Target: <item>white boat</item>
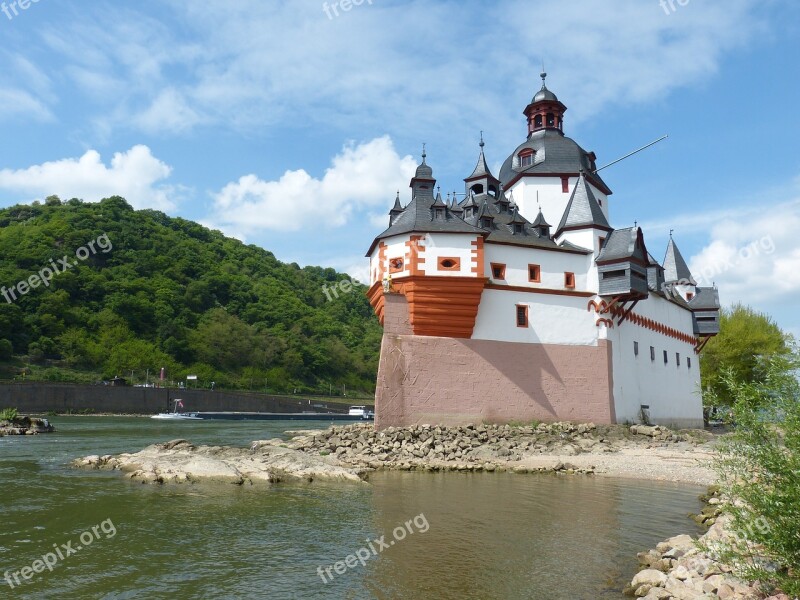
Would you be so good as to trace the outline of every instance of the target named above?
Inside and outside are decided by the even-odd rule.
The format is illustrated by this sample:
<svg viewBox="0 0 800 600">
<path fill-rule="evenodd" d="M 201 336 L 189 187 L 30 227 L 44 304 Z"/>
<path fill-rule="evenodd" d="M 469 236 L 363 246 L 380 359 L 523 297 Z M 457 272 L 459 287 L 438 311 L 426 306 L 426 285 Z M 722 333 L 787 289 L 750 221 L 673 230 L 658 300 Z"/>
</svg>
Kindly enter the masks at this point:
<svg viewBox="0 0 800 600">
<path fill-rule="evenodd" d="M 183 404 L 181 399 L 173 399 L 174 407 L 173 412 L 166 412 L 151 416 L 152 419 L 169 420 L 203 420 L 195 413 L 178 412 L 178 407 L 183 408 Z"/>
<path fill-rule="evenodd" d="M 364 420 L 374 419 L 374 413 L 368 410 L 366 406 L 362 405 L 356 406 L 350 406 L 349 409 L 348 415 L 354 417 L 359 417 Z"/>
</svg>

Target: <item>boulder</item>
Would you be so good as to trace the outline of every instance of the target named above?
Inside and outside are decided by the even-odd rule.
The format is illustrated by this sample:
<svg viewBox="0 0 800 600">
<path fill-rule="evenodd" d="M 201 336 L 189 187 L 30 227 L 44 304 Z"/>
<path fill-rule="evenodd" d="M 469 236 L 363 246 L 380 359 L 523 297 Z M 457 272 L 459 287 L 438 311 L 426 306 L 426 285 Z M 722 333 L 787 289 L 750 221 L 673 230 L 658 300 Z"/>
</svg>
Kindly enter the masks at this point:
<svg viewBox="0 0 800 600">
<path fill-rule="evenodd" d="M 641 586 L 646 584 L 655 587 L 663 587 L 667 580 L 667 576 L 663 572 L 652 569 L 646 569 L 636 574 L 631 582 L 631 586 L 635 589 L 637 589 Z"/>
</svg>

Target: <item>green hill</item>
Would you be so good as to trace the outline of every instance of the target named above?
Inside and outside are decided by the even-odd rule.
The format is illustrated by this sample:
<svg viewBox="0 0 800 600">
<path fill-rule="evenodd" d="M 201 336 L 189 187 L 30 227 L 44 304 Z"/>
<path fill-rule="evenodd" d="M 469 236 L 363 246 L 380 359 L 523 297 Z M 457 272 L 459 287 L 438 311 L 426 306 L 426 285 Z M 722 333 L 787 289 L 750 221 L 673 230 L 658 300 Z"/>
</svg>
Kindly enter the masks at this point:
<svg viewBox="0 0 800 600">
<path fill-rule="evenodd" d="M 322 287 L 348 278 L 332 269 L 280 263 L 269 251 L 226 237 L 199 224 L 152 210 L 134 211 L 122 197 L 112 197 L 92 204 L 75 199 L 63 203 L 52 196 L 42 205 L 19 205 L 0 210 L 0 312 L 0 377 L 90 381 L 121 376 L 142 383 L 148 370 L 151 379 L 165 366 L 169 380 L 183 381 L 188 374 L 197 375 L 199 384 L 231 388 L 328 393 L 331 388 L 368 392 L 373 391 L 382 331 L 365 297 L 363 284 L 328 301 Z M 62 262 L 78 263 L 67 268 Z"/>
</svg>

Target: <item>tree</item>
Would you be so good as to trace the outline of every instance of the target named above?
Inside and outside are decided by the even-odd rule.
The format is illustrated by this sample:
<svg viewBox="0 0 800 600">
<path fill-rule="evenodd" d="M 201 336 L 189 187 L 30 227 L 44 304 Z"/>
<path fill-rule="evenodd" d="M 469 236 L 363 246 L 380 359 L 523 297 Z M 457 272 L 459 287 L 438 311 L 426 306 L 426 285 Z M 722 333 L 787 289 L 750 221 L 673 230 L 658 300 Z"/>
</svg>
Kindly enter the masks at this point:
<svg viewBox="0 0 800 600">
<path fill-rule="evenodd" d="M 733 566 L 741 577 L 762 582 L 766 589 L 779 588 L 792 597 L 800 595 L 800 383 L 797 378 L 800 359 L 797 349 L 793 348 L 791 354 L 779 354 L 763 362 L 762 382 L 739 382 L 730 370 L 722 380 L 732 398 L 736 426 L 732 438 L 722 442 L 716 465 L 719 473 L 721 486 L 731 501 L 724 509 L 731 519 L 732 539 L 715 547 L 723 562 Z"/>
<path fill-rule="evenodd" d="M 738 304 L 729 309 L 723 309 L 721 313 L 720 326 L 720 333 L 709 341 L 702 353 L 700 363 L 704 403 L 707 407 L 732 405 L 734 398 L 724 380 L 727 372 L 738 383 L 764 383 L 766 374 L 765 366 L 768 360 L 775 356 L 787 355 L 790 351 L 790 339 L 767 314 L 760 313 L 749 307 Z"/>
</svg>

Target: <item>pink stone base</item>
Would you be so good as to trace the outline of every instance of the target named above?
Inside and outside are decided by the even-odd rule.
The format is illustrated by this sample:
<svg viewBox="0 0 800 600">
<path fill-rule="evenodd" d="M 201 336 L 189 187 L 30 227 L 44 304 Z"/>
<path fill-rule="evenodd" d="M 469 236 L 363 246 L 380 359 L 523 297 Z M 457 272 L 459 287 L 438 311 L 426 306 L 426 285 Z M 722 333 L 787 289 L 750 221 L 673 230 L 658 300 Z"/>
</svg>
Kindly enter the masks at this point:
<svg viewBox="0 0 800 600">
<path fill-rule="evenodd" d="M 530 344 L 481 340 L 418 336 L 403 334 L 403 320 L 399 319 L 384 333 L 376 390 L 376 429 L 425 423 L 449 425 L 486 422 L 499 423 L 513 421 L 549 421 L 564 420 L 601 423 L 614 423 L 613 390 L 610 341 L 601 340 L 598 347 Z"/>
</svg>

